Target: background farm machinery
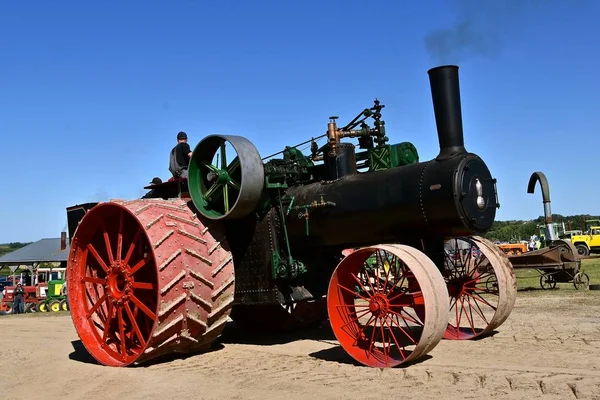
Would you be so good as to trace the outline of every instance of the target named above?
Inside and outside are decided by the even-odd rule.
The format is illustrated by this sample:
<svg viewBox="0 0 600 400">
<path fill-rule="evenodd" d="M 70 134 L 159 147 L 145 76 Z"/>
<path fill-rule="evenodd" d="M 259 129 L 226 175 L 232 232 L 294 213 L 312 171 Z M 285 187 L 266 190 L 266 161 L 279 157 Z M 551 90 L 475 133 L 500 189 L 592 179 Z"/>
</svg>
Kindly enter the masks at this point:
<svg viewBox="0 0 600 400">
<path fill-rule="evenodd" d="M 39 268 L 34 271 L 36 279 L 32 276 L 25 280 L 24 285 L 25 294 L 24 297 L 24 310 L 26 313 L 33 312 L 49 312 L 68 311 L 69 309 L 66 297 L 63 293 L 62 288 L 65 282 L 60 273 L 67 268 Z M 13 292 L 16 286 L 12 285 L 4 287 L 2 299 L 0 303 L 0 310 L 8 313 L 12 313 L 14 299 Z"/>
<path fill-rule="evenodd" d="M 581 257 L 574 243 L 567 239 L 559 239 L 555 225 L 552 220 L 550 193 L 548 181 L 543 172 L 534 172 L 529 179 L 528 188 L 528 193 L 533 194 L 537 183 L 539 182 L 543 200 L 545 224 L 543 247 L 537 250 L 508 255 L 510 262 L 515 269 L 534 269 L 540 273 L 540 286 L 544 289 L 554 289 L 558 282 L 572 282 L 576 289 L 585 289 L 589 287 L 589 276 L 581 268 Z"/>
<path fill-rule="evenodd" d="M 489 333 L 502 324 L 513 309 L 517 285 L 507 256 L 490 242 L 479 236 L 492 226 L 498 205 L 495 181 L 483 160 L 464 148 L 458 73 L 458 66 L 444 66 L 428 70 L 440 150 L 433 160 L 420 161 L 416 148 L 410 143 L 389 144 L 378 100 L 341 129 L 331 116 L 325 134 L 300 145 L 311 143 L 310 155 L 305 155 L 295 146 L 263 159 L 250 141 L 236 135 L 210 135 L 201 140 L 193 150 L 188 179 L 174 179 L 149 187 L 152 199 L 118 200 L 68 208 L 69 229 L 77 227 L 71 241 L 67 275 L 72 319 L 84 346 L 101 364 L 115 366 L 143 363 L 165 354 L 195 352 L 209 347 L 221 333 L 229 316 L 241 327 L 271 332 L 305 327 L 329 319 L 333 332 L 346 352 L 361 363 L 375 367 L 390 367 L 418 359 L 433 349 L 441 339 L 471 339 Z M 357 138 L 359 150 L 352 144 L 341 139 Z M 319 147 L 315 142 L 326 137 L 326 143 Z"/>
</svg>

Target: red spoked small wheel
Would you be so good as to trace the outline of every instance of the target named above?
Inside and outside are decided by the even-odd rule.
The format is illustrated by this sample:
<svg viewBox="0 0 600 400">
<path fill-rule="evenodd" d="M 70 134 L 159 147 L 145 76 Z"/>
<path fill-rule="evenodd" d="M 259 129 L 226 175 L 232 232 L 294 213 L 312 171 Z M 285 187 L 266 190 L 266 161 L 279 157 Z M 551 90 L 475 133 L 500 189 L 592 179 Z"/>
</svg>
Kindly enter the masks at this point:
<svg viewBox="0 0 600 400">
<path fill-rule="evenodd" d="M 487 334 L 501 325 L 509 316 L 514 306 L 517 291 L 516 280 L 512 266 L 505 253 L 488 240 L 478 236 L 454 238 L 446 242 L 445 251 L 445 263 L 442 273 L 446 281 L 450 298 L 450 317 L 444 339 L 463 340 L 473 339 Z"/>
<path fill-rule="evenodd" d="M 349 355 L 362 364 L 373 367 L 393 367 L 419 358 L 431 351 L 442 339 L 448 320 L 448 293 L 442 276 L 433 262 L 424 254 L 414 247 L 395 245 L 378 245 L 359 249 L 346 256 L 337 266 L 330 281 L 328 292 L 328 314 L 333 331 L 340 344 Z M 420 318 L 416 311 L 419 307 L 425 314 L 426 318 Z"/>
<path fill-rule="evenodd" d="M 100 364 L 112 366 L 124 366 L 143 363 L 168 353 L 188 353 L 201 350 L 211 345 L 223 330 L 230 312 L 234 293 L 234 273 L 231 253 L 227 249 L 218 225 L 206 227 L 189 208 L 185 201 L 145 199 L 126 202 L 102 202 L 90 210 L 81 221 L 73 238 L 67 267 L 68 293 L 72 318 L 79 337 L 87 350 Z"/>
</svg>

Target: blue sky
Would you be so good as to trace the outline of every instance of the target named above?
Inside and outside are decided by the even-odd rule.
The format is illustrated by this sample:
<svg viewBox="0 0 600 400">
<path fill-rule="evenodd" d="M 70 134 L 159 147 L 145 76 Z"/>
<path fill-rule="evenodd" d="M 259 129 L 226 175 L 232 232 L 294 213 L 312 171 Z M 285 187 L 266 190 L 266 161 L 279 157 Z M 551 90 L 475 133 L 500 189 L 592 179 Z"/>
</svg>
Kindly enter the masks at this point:
<svg viewBox="0 0 600 400">
<path fill-rule="evenodd" d="M 564 214 L 599 213 L 597 174 L 600 116 L 600 97 L 598 24 L 600 2 L 571 0 L 541 1 L 398 1 L 311 0 L 299 1 L 133 1 L 6 1 L 0 2 L 0 170 L 5 174 L 0 191 L 0 242 L 56 237 L 66 226 L 66 206 L 89 201 L 140 197 L 153 176 L 168 178 L 168 154 L 180 129 L 188 133 L 192 146 L 209 133 L 231 133 L 248 137 L 264 156 L 323 133 L 330 115 L 340 115 L 340 122 L 348 120 L 378 97 L 386 107 L 383 114 L 391 144 L 409 140 L 417 146 L 422 160 L 429 160 L 439 152 L 426 69 L 445 63 L 459 64 L 466 148 L 482 156 L 497 179 L 501 206 L 497 219 L 531 219 L 543 214 L 541 195 L 525 193 L 530 174 L 541 169 L 550 181 L 553 212 Z"/>
</svg>

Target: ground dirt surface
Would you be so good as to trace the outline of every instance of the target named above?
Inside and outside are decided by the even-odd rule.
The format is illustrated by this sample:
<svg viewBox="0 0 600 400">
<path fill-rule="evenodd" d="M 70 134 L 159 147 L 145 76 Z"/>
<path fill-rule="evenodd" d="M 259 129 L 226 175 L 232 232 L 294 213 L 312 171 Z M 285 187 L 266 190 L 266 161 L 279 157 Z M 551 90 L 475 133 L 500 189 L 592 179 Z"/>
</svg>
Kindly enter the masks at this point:
<svg viewBox="0 0 600 400">
<path fill-rule="evenodd" d="M 4 371 L 1 389 L 3 400 L 43 397 L 70 399 L 226 399 L 433 399 L 506 399 L 600 399 L 600 291 L 549 291 L 520 292 L 513 313 L 494 335 L 477 341 L 443 341 L 422 361 L 406 367 L 380 370 L 357 365 L 338 345 L 327 323 L 318 328 L 268 339 L 249 335 L 230 322 L 213 351 L 184 358 L 165 360 L 148 366 L 123 368 L 104 367 L 96 364 L 80 343 L 68 313 L 0 316 L 0 364 Z"/>
</svg>

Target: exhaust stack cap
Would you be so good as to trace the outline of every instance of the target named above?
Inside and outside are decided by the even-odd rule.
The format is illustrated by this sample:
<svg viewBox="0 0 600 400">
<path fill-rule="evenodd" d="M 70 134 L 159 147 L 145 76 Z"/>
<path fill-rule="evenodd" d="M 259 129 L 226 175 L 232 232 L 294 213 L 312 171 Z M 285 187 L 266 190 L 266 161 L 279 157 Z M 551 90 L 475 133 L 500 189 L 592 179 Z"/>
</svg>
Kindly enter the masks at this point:
<svg viewBox="0 0 600 400">
<path fill-rule="evenodd" d="M 466 153 L 464 144 L 462 118 L 460 94 L 458 70 L 459 67 L 454 65 L 445 65 L 431 68 L 428 72 L 430 82 L 433 105 L 440 148 L 440 154 L 435 158 L 439 160 L 452 157 L 456 155 Z"/>
</svg>

